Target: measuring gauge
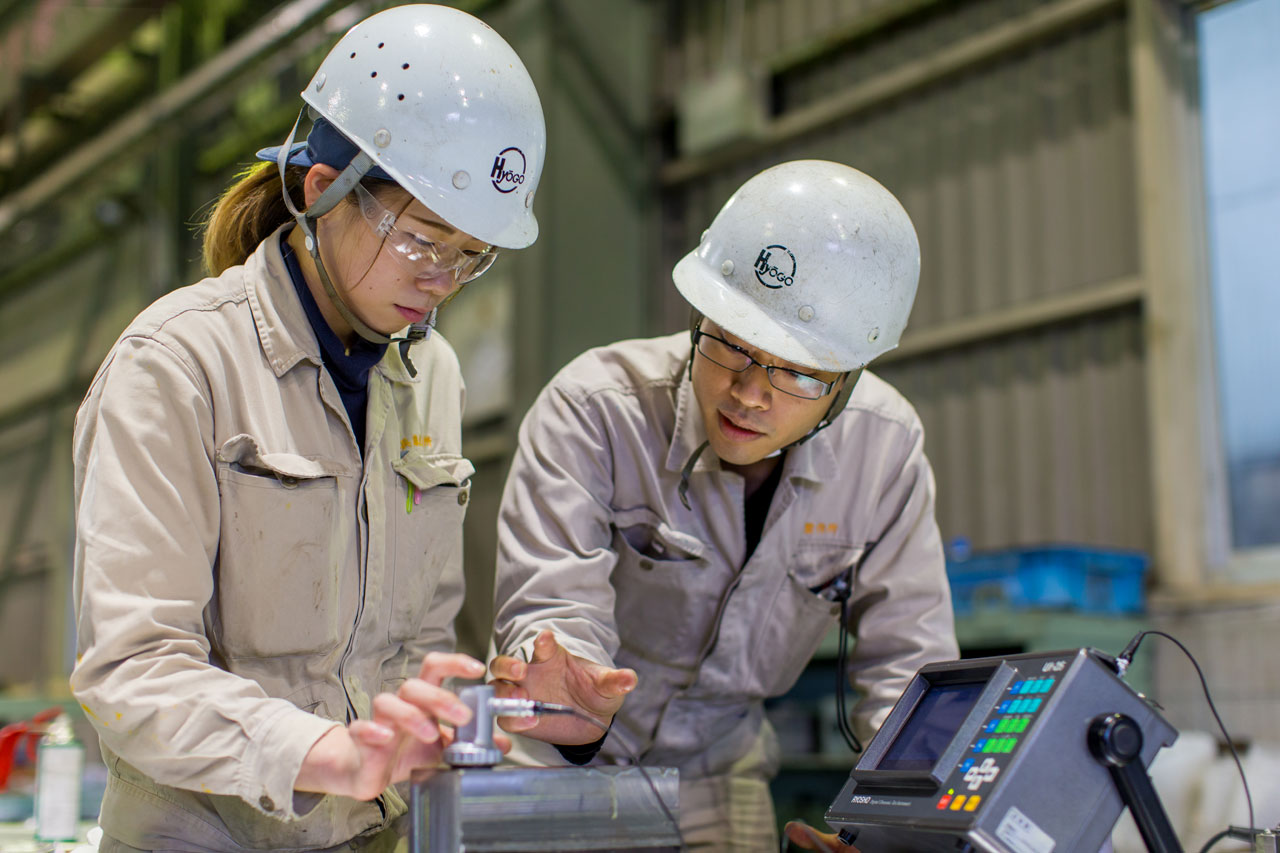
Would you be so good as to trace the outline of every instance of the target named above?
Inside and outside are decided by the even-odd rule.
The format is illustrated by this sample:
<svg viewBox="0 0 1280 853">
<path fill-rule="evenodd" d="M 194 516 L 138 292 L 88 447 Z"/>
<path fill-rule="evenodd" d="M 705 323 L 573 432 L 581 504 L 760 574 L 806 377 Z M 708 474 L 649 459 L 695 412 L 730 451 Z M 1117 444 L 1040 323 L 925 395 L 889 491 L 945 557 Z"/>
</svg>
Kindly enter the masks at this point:
<svg viewBox="0 0 1280 853">
<path fill-rule="evenodd" d="M 1131 797 L 1163 814 L 1145 771 L 1158 750 L 1176 740 L 1176 731 L 1150 704 L 1117 676 L 1112 658 L 1094 649 L 1080 649 L 967 660 L 926 665 L 916 674 L 825 815 L 827 823 L 864 853 L 896 853 L 900 851 L 990 851 L 994 853 L 1096 853 Z M 1113 761 L 1113 747 L 1125 756 Z"/>
</svg>

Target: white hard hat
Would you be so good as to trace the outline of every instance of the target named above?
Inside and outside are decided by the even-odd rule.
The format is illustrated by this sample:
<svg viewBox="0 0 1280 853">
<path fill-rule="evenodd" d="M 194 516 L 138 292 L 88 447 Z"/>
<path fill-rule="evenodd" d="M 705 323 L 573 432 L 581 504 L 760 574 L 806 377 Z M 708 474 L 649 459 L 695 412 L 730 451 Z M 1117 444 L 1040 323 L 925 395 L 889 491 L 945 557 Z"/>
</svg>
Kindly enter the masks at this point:
<svg viewBox="0 0 1280 853">
<path fill-rule="evenodd" d="M 704 234 L 698 247 L 679 261 L 672 272 L 676 288 L 697 311 L 752 346 L 777 357 L 813 369 L 845 372 L 857 369 L 897 346 L 915 296 L 920 270 L 920 250 L 915 230 L 905 210 L 892 194 L 872 178 L 849 166 L 827 161 L 803 160 L 776 165 L 749 179 L 728 200 Z"/>
<path fill-rule="evenodd" d="M 401 186 L 454 227 L 483 242 L 506 248 L 523 248 L 533 243 L 539 231 L 532 207 L 545 156 L 545 122 L 536 89 L 521 60 L 502 37 L 479 19 L 449 6 L 417 4 L 394 7 L 371 16 L 353 27 L 329 53 L 302 94 L 304 101 L 354 143 Z"/>
</svg>

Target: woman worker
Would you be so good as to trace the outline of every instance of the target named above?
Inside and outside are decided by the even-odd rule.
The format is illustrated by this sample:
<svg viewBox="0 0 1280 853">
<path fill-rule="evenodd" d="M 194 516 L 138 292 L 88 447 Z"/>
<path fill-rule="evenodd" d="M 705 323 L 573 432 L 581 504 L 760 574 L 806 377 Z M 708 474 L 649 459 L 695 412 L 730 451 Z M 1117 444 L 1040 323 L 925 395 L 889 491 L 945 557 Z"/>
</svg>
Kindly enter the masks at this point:
<svg viewBox="0 0 1280 853">
<path fill-rule="evenodd" d="M 78 651 L 71 686 L 99 735 L 110 778 L 102 806 L 103 850 L 346 850 L 394 846 L 405 802 L 392 785 L 440 757 L 440 723 L 463 724 L 471 714 L 440 682 L 447 677 L 480 678 L 483 664 L 454 653 L 452 624 L 463 595 L 461 532 L 473 467 L 460 453 L 461 376 L 455 354 L 432 328 L 438 308 L 491 265 L 500 250 L 531 245 L 538 232 L 531 205 L 544 160 L 545 125 L 532 80 L 511 47 L 483 22 L 447 6 L 409 5 L 377 13 L 350 30 L 327 56 L 302 95 L 314 122 L 306 141 L 270 150 L 219 201 L 206 224 L 205 259 L 213 276 L 160 298 L 130 324 L 104 360 L 77 415 L 74 437 Z"/>
</svg>

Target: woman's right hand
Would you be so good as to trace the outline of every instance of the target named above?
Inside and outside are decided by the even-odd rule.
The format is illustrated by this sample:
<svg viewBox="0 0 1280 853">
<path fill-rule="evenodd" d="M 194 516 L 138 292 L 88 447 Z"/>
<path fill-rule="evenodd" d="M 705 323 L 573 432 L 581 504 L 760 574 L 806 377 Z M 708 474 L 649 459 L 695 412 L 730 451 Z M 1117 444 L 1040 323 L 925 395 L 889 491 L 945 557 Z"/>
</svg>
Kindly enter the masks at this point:
<svg viewBox="0 0 1280 853">
<path fill-rule="evenodd" d="M 413 770 L 437 765 L 452 733 L 440 724 L 455 726 L 469 722 L 473 713 L 455 694 L 441 687 L 442 680 L 451 677 L 473 680 L 485 674 L 483 664 L 464 654 L 427 653 L 417 678 L 406 680 L 395 694 L 383 693 L 373 698 L 373 718 L 356 720 L 344 727 L 331 728 L 309 749 L 294 785 L 295 790 L 339 795 L 369 801 L 383 792 L 388 785 L 408 779 Z"/>
</svg>

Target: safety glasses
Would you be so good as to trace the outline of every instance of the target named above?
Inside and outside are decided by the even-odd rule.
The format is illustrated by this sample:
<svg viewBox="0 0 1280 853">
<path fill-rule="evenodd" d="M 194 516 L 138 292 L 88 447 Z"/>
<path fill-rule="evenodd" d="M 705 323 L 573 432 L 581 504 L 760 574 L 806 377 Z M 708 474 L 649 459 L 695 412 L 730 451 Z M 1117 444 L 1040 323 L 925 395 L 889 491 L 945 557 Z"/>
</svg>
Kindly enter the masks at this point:
<svg viewBox="0 0 1280 853">
<path fill-rule="evenodd" d="M 818 399 L 826 395 L 835 383 L 824 382 L 816 377 L 785 368 L 761 364 L 743 349 L 723 339 L 695 328 L 693 332 L 694 346 L 700 354 L 715 364 L 733 372 L 741 373 L 754 364 L 765 370 L 770 384 L 778 390 L 789 395 L 805 399 Z"/>
<path fill-rule="evenodd" d="M 374 233 L 383 236 L 393 255 L 410 269 L 416 277 L 431 278 L 451 273 L 456 284 L 464 284 L 477 278 L 491 267 L 499 252 L 498 247 L 488 246 L 482 251 L 465 251 L 447 243 L 431 240 L 411 230 L 396 227 L 397 216 L 377 200 L 363 185 L 356 184 L 355 192 L 362 215 Z"/>
</svg>

